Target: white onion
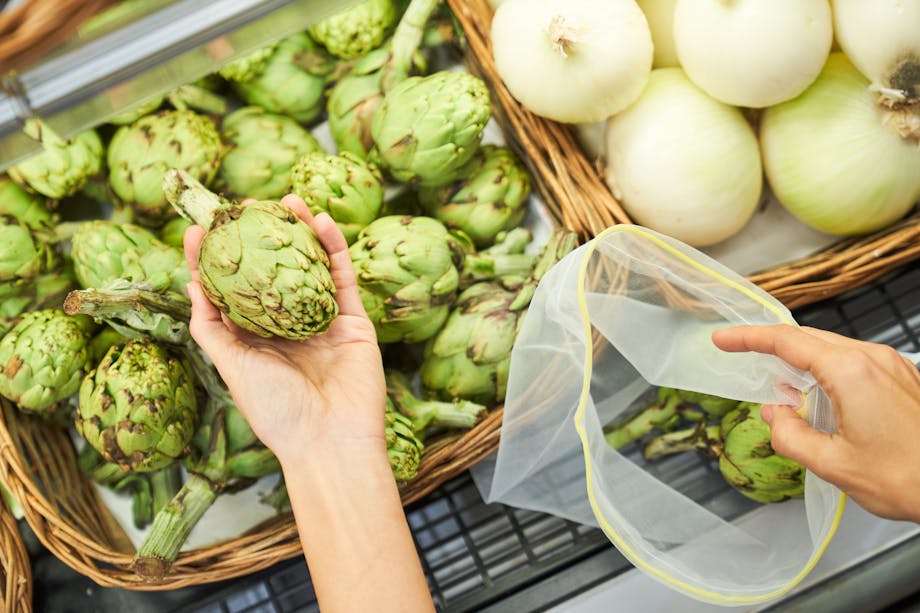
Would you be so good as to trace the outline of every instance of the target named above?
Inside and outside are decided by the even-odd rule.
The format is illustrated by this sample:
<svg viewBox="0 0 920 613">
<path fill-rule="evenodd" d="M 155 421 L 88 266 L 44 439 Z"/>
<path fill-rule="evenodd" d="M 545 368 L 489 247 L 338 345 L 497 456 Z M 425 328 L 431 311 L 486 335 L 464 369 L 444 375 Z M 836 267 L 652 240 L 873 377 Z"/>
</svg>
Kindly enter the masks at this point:
<svg viewBox="0 0 920 613">
<path fill-rule="evenodd" d="M 491 29 L 493 52 L 498 72 L 511 94 L 523 105 L 534 113 L 560 122 L 587 123 L 603 120 L 627 106 L 639 96 L 648 78 L 652 63 L 653 47 L 647 21 L 634 0 L 507 0 L 496 10 Z"/>
<path fill-rule="evenodd" d="M 811 227 L 830 234 L 853 235 L 874 232 L 892 223 L 907 213 L 920 196 L 920 149 L 915 138 L 899 136 L 896 122 L 888 121 L 893 112 L 878 107 L 868 81 L 842 53 L 833 53 L 815 83 L 798 98 L 766 110 L 762 118 L 760 135 L 765 169 L 770 184 L 779 201 L 797 217 Z"/>
<path fill-rule="evenodd" d="M 653 68 L 678 66 L 679 63 L 674 43 L 673 28 L 674 11 L 677 0 L 637 0 L 639 5 L 646 17 L 651 31 L 654 47 L 654 53 Z"/>
<path fill-rule="evenodd" d="M 802 92 L 816 78 L 825 62 L 832 44 L 832 16 L 828 0 L 678 0 L 674 16 L 674 39 L 680 64 L 694 83 L 713 97 L 732 105 L 762 108 L 790 99 Z"/>
<path fill-rule="evenodd" d="M 841 48 L 857 68 L 872 82 L 873 86 L 887 92 L 893 99 L 920 98 L 920 0 L 833 0 L 835 33 Z"/>
<path fill-rule="evenodd" d="M 655 69 L 642 96 L 630 108 L 608 120 L 606 142 L 608 182 L 630 215 L 636 222 L 695 246 L 707 246 L 725 239 L 739 231 L 753 215 L 760 198 L 762 187 L 762 170 L 757 140 L 753 130 L 738 109 L 712 99 L 693 84 L 680 68 Z"/>
</svg>

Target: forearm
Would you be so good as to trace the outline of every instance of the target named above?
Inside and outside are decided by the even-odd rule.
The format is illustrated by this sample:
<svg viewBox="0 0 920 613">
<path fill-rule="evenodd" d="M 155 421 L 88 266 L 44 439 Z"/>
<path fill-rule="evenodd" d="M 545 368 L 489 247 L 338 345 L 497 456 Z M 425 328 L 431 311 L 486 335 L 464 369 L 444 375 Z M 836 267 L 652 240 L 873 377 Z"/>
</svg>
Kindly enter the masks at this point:
<svg viewBox="0 0 920 613">
<path fill-rule="evenodd" d="M 324 612 L 351 611 L 433 611 L 430 595 L 402 508 L 382 441 L 371 449 L 365 444 L 354 444 L 351 450 L 340 444 L 329 448 L 304 450 L 294 457 L 282 459 L 283 470 L 302 544 L 320 607 Z"/>
</svg>

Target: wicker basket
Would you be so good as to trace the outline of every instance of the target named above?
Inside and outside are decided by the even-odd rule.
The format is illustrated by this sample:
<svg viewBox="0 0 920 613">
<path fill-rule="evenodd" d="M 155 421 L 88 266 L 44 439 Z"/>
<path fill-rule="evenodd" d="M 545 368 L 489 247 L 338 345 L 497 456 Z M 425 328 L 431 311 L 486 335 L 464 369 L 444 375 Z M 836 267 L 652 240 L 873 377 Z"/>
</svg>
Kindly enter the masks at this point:
<svg viewBox="0 0 920 613">
<path fill-rule="evenodd" d="M 39 420 L 22 414 L 4 400 L 0 425 L 0 474 L 21 502 L 28 522 L 44 545 L 66 564 L 102 585 L 141 590 L 163 590 L 233 578 L 251 573 L 302 553 L 292 516 L 278 516 L 233 539 L 180 554 L 169 575 L 157 583 L 143 582 L 131 569 L 134 548 L 87 478 L 78 471 L 75 451 L 67 434 Z M 521 108 L 502 85 L 492 64 L 488 33 L 492 13 L 486 0 L 447 0 L 466 34 L 464 55 L 469 69 L 490 83 L 495 114 L 508 142 L 528 165 L 541 198 L 555 222 L 587 238 L 614 223 L 630 223 L 629 218 L 607 188 L 597 165 L 584 155 L 569 127 L 536 117 Z M 920 217 L 915 216 L 873 237 L 842 242 L 818 255 L 753 276 L 753 280 L 792 307 L 840 294 L 920 256 Z M 502 412 L 499 408 L 466 434 L 433 442 L 427 449 L 417 478 L 402 490 L 404 505 L 419 499 L 493 452 L 498 446 Z"/>
<path fill-rule="evenodd" d="M 30 561 L 21 537 L 17 521 L 2 496 L 0 496 L 0 591 L 0 601 L 3 605 L 2 610 L 6 612 L 30 612 L 32 608 L 32 582 Z"/>
</svg>

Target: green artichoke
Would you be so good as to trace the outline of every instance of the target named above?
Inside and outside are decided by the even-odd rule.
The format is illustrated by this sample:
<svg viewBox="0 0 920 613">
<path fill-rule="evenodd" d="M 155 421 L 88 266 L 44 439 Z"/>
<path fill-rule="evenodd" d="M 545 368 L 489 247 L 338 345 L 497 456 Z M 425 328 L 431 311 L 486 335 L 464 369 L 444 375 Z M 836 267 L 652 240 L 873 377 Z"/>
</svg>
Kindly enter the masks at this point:
<svg viewBox="0 0 920 613">
<path fill-rule="evenodd" d="M 221 137 L 228 150 L 223 159 L 216 184 L 219 189 L 236 198 L 279 199 L 290 191 L 292 166 L 302 155 L 323 151 L 315 137 L 289 117 L 270 113 L 259 107 L 244 107 L 225 117 L 221 127 Z"/>
<path fill-rule="evenodd" d="M 19 279 L 11 281 L 0 282 L 0 337 L 4 334 L 16 321 L 21 314 L 27 311 L 45 308 L 60 305 L 67 293 L 76 287 L 76 280 L 71 270 L 65 267 L 28 279 Z"/>
<path fill-rule="evenodd" d="M 144 116 L 156 112 L 162 105 L 164 100 L 162 96 L 158 96 L 138 105 L 131 109 L 123 112 L 109 119 L 108 122 L 116 125 L 128 125 L 135 122 Z"/>
<path fill-rule="evenodd" d="M 113 192 L 125 202 L 131 203 L 140 223 L 157 226 L 176 215 L 163 194 L 162 183 L 166 172 L 172 168 L 181 168 L 207 185 L 213 180 L 218 170 L 222 149 L 217 129 L 210 118 L 185 110 L 181 111 L 164 111 L 143 117 L 131 125 L 120 128 L 113 137 L 108 150 L 109 180 Z"/>
<path fill-rule="evenodd" d="M 349 249 L 354 264 L 363 305 L 375 326 L 379 343 L 416 342 L 425 340 L 436 334 L 446 319 L 457 292 L 464 255 L 472 249 L 466 237 L 452 234 L 439 221 L 426 217 L 390 216 L 377 219 L 361 231 L 356 242 Z"/>
<path fill-rule="evenodd" d="M 575 235 L 561 230 L 554 233 L 543 249 L 529 278 L 522 282 L 519 278 L 477 283 L 462 292 L 442 329 L 426 345 L 422 367 L 420 371 L 423 389 L 427 396 L 449 400 L 460 398 L 487 405 L 503 402 L 507 385 L 512 348 L 539 280 L 554 264 L 575 247 Z"/>
<path fill-rule="evenodd" d="M 91 365 L 89 343 L 96 326 L 90 318 L 83 316 L 71 317 L 56 309 L 47 309 L 24 314 L 17 324 L 0 340 L 0 394 L 10 399 L 22 409 L 38 412 L 54 409 L 59 402 L 75 394 Z"/>
<path fill-rule="evenodd" d="M 423 39 L 424 25 L 439 4 L 439 0 L 412 0 L 403 15 L 391 40 L 381 48 L 372 51 L 356 62 L 348 74 L 341 78 L 330 90 L 327 106 L 327 115 L 330 131 L 340 153 L 347 151 L 362 158 L 366 158 L 373 145 L 371 126 L 373 118 L 383 99 L 383 94 L 407 77 L 415 55 Z"/>
<path fill-rule="evenodd" d="M 386 401 L 385 424 L 385 438 L 390 466 L 394 476 L 398 483 L 402 484 L 412 480 L 417 476 L 419 464 L 424 447 L 422 443 L 417 437 L 411 420 L 398 412 L 389 396 Z"/>
<path fill-rule="evenodd" d="M 342 231 L 349 245 L 354 243 L 360 231 L 378 217 L 383 203 L 384 192 L 380 173 L 374 166 L 347 152 L 343 152 L 339 155 L 312 153 L 301 157 L 294 166 L 291 173 L 291 191 L 303 198 L 314 215 L 324 212 L 329 213 Z"/>
<path fill-rule="evenodd" d="M 103 144 L 95 130 L 88 130 L 80 133 L 68 140 L 62 139 L 40 120 L 31 119 L 26 122 L 25 133 L 31 138 L 40 142 L 44 150 L 7 170 L 11 178 L 22 185 L 27 186 L 49 198 L 58 199 L 77 193 L 91 177 L 98 174 L 102 169 L 103 155 Z"/>
<path fill-rule="evenodd" d="M 75 422 L 77 430 L 106 460 L 119 464 L 122 468 L 144 473 L 165 467 L 183 456 L 195 429 L 198 407 L 192 370 L 187 360 L 175 356 L 162 346 L 149 339 L 134 339 L 111 348 L 96 369 L 85 377 L 79 391 L 79 405 Z"/>
<path fill-rule="evenodd" d="M 419 436 L 423 436 L 428 428 L 451 428 L 470 429 L 485 416 L 487 411 L 485 406 L 464 400 L 445 402 L 421 399 L 415 396 L 409 377 L 404 373 L 388 369 L 386 373 L 387 395 L 399 412 L 410 420 L 414 432 Z"/>
<path fill-rule="evenodd" d="M 170 171 L 163 185 L 171 203 L 185 216 L 209 230 L 200 246 L 198 264 L 202 288 L 211 302 L 241 327 L 263 337 L 279 336 L 290 339 L 304 339 L 326 331 L 338 312 L 328 256 L 311 227 L 285 206 L 272 201 L 260 201 L 244 206 L 222 203 L 219 198 L 185 173 Z"/>
<path fill-rule="evenodd" d="M 0 254 L 0 282 L 9 282 L 21 279 L 31 279 L 40 273 L 51 269 L 59 261 L 56 253 L 51 246 L 43 241 L 41 236 L 29 228 L 25 223 L 10 215 L 0 215 L 0 245 L 4 246 Z"/>
<path fill-rule="evenodd" d="M 226 64 L 219 69 L 218 74 L 226 80 L 237 82 L 243 82 L 251 80 L 255 78 L 264 70 L 275 51 L 276 45 L 270 45 L 258 49 L 246 55 Z"/>
<path fill-rule="evenodd" d="M 287 115 L 301 123 L 308 123 L 318 117 L 324 109 L 323 98 L 326 82 L 325 78 L 313 74 L 299 67 L 296 62 L 297 55 L 315 50 L 316 44 L 305 34 L 301 33 L 282 40 L 274 49 L 272 54 L 264 60 L 260 70 L 253 70 L 254 75 L 250 79 L 233 81 L 234 90 L 248 104 L 262 107 L 269 112 Z"/>
<path fill-rule="evenodd" d="M 677 389 L 663 387 L 658 389 L 656 401 L 644 408 L 638 414 L 633 415 L 622 421 L 605 427 L 604 431 L 606 442 L 615 449 L 620 449 L 629 443 L 642 437 L 656 429 L 666 430 L 679 419 L 678 410 L 681 404 L 681 398 Z"/>
<path fill-rule="evenodd" d="M 740 403 L 736 409 L 726 414 L 721 423 L 722 453 L 719 458 L 719 468 L 727 482 L 735 489 L 752 500 L 762 503 L 778 502 L 792 498 L 804 497 L 805 468 L 798 463 L 775 452 L 770 443 L 771 435 L 769 426 L 760 417 L 761 406 L 753 403 Z"/>
<path fill-rule="evenodd" d="M 419 191 L 419 201 L 427 214 L 440 220 L 450 228 L 460 229 L 472 238 L 477 247 L 486 247 L 492 244 L 499 232 L 517 227 L 521 222 L 526 212 L 526 202 L 530 192 L 530 179 L 526 169 L 509 149 L 493 145 L 482 146 L 462 172 L 458 179 L 445 185 L 437 187 L 422 187 Z"/>
<path fill-rule="evenodd" d="M 457 179 L 464 166 L 475 154 L 481 141 L 482 131 L 489 119 L 490 107 L 488 88 L 483 81 L 466 72 L 442 71 L 425 77 L 411 77 L 399 83 L 387 93 L 373 120 L 371 134 L 375 144 L 373 154 L 397 181 L 428 186 L 442 185 Z"/>
<path fill-rule="evenodd" d="M 191 222 L 181 217 L 176 217 L 167 222 L 158 232 L 159 240 L 169 246 L 179 249 L 184 249 L 184 235 L 186 230 L 193 225 Z"/>
<path fill-rule="evenodd" d="M 46 206 L 43 198 L 28 192 L 13 181 L 0 177 L 0 216 L 12 216 L 33 230 L 48 230 L 54 225 L 54 217 Z"/>
<path fill-rule="evenodd" d="M 191 278 L 183 253 L 179 250 L 161 242 L 148 230 L 131 224 L 118 224 L 105 220 L 95 220 L 81 225 L 72 238 L 72 254 L 76 276 L 83 288 L 100 288 L 118 279 L 123 279 L 136 283 L 147 283 L 153 287 L 161 289 L 169 288 L 182 293 Z"/>
<path fill-rule="evenodd" d="M 332 54 L 340 58 L 349 59 L 362 56 L 381 45 L 396 17 L 396 8 L 393 0 L 366 0 L 323 20 L 309 29 L 309 33 L 313 39 L 321 44 Z"/>
</svg>

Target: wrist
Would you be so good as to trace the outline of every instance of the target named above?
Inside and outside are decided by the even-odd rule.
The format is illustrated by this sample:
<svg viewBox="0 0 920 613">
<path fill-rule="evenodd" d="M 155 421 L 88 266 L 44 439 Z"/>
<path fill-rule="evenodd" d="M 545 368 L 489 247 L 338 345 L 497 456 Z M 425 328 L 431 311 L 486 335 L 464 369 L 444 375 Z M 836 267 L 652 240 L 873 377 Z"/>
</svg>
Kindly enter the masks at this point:
<svg viewBox="0 0 920 613">
<path fill-rule="evenodd" d="M 300 479 L 308 479 L 313 482 L 335 480 L 352 480 L 374 478 L 383 475 L 392 480 L 386 449 L 386 443 L 383 436 L 334 440 L 313 440 L 299 446 L 276 453 L 286 479 L 293 477 Z"/>
</svg>

